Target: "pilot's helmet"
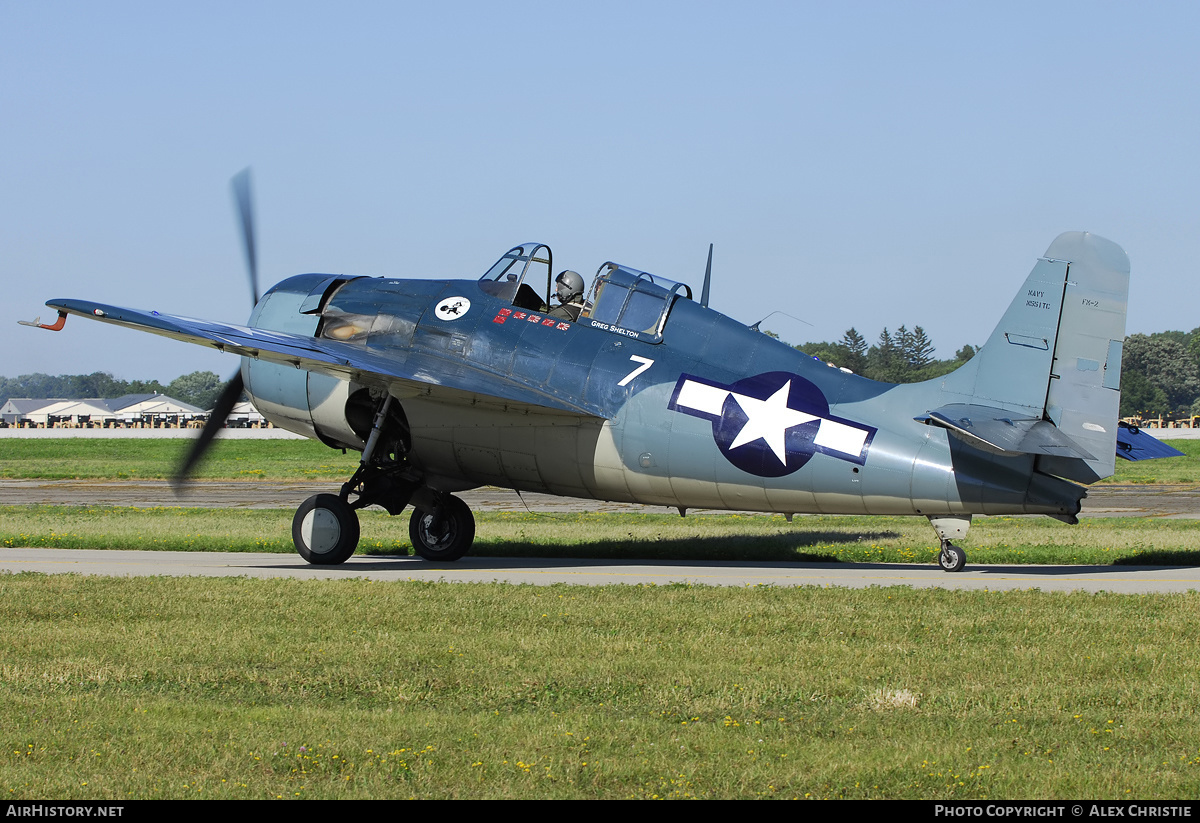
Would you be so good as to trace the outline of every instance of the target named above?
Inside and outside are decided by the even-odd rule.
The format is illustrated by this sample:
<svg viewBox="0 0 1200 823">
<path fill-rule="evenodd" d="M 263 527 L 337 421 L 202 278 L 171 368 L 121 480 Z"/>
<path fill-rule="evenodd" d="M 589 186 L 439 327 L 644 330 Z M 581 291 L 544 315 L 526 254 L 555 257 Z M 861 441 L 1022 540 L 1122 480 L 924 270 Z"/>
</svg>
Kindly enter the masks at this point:
<svg viewBox="0 0 1200 823">
<path fill-rule="evenodd" d="M 555 281 L 557 285 L 556 293 L 560 303 L 578 302 L 582 296 L 584 283 L 583 279 L 577 272 L 570 270 L 564 270 L 557 276 Z"/>
</svg>

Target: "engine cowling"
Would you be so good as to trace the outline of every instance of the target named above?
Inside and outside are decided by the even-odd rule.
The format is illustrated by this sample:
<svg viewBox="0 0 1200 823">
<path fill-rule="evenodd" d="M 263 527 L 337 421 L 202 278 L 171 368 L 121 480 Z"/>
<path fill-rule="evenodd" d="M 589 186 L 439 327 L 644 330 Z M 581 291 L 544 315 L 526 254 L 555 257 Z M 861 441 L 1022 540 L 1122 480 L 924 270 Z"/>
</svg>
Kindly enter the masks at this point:
<svg viewBox="0 0 1200 823">
<path fill-rule="evenodd" d="M 347 380 L 310 372 L 285 365 L 247 358 L 243 360 L 242 371 L 245 389 L 256 409 L 274 425 L 301 435 L 318 439 L 333 447 L 362 450 L 370 427 L 369 412 L 365 430 L 357 407 L 362 405 L 366 388 Z M 277 285 L 260 300 L 250 319 L 251 327 L 311 336 L 319 334 L 323 310 L 330 297 L 348 278 L 309 273 L 290 278 Z"/>
</svg>

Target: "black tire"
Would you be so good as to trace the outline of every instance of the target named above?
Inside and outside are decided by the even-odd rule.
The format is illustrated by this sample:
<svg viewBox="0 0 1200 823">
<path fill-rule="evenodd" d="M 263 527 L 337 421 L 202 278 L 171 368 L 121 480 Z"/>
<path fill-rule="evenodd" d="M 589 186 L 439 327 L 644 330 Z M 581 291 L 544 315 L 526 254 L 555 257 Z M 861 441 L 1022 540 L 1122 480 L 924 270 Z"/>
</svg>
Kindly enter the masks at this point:
<svg viewBox="0 0 1200 823">
<path fill-rule="evenodd" d="M 297 510 L 293 519 L 292 530 L 293 541 L 299 555 L 309 563 L 316 565 L 335 565 L 343 563 L 353 555 L 359 541 L 360 531 L 357 513 L 340 497 L 330 494 L 317 494 L 307 499 Z"/>
<path fill-rule="evenodd" d="M 475 533 L 475 521 L 470 508 L 459 498 L 447 495 L 440 505 L 440 519 L 432 512 L 414 509 L 410 522 L 410 537 L 416 553 L 427 561 L 438 562 L 453 562 L 464 556 L 472 545 Z"/>
<path fill-rule="evenodd" d="M 965 567 L 966 561 L 966 556 L 964 551 L 960 548 L 951 544 L 947 543 L 942 549 L 939 555 L 939 564 L 946 572 L 959 572 Z"/>
</svg>

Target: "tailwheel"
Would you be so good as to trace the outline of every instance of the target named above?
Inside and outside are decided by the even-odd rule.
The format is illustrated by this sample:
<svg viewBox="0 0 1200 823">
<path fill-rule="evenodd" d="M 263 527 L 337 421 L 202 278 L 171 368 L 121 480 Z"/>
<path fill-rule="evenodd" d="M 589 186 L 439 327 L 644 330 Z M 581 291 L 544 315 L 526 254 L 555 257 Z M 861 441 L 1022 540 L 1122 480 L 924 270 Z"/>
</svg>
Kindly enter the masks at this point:
<svg viewBox="0 0 1200 823">
<path fill-rule="evenodd" d="M 472 545 L 475 533 L 475 521 L 470 508 L 460 498 L 442 494 L 431 509 L 414 509 L 410 522 L 410 537 L 417 554 L 426 560 L 436 562 L 453 562 L 465 555 Z"/>
<path fill-rule="evenodd" d="M 344 562 L 355 552 L 360 534 L 358 515 L 345 500 L 333 494 L 317 494 L 307 499 L 297 510 L 293 519 L 292 530 L 293 541 L 300 556 L 312 565 L 336 565 Z"/>
<path fill-rule="evenodd" d="M 965 567 L 966 561 L 966 557 L 965 553 L 961 548 L 954 545 L 948 541 L 943 541 L 938 560 L 940 566 L 947 572 L 956 572 L 960 571 Z"/>
</svg>

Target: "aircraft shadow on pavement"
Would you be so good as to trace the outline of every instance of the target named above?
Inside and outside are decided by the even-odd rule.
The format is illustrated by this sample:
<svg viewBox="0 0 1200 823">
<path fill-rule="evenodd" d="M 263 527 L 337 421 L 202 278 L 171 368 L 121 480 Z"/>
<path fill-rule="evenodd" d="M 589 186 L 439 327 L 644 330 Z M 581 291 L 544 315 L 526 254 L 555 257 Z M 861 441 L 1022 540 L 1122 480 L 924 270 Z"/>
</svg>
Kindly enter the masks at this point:
<svg viewBox="0 0 1200 823">
<path fill-rule="evenodd" d="M 351 573 L 369 564 L 372 570 L 382 571 L 412 569 L 416 563 L 426 567 L 455 568 L 478 568 L 494 562 L 508 569 L 518 568 L 513 561 L 536 560 L 533 567 L 593 565 L 599 563 L 643 564 L 677 562 L 722 564 L 767 563 L 788 566 L 799 564 L 846 565 L 830 551 L 821 551 L 825 547 L 873 542 L 898 538 L 900 533 L 892 531 L 865 532 L 861 535 L 830 531 L 808 531 L 782 534 L 741 537 L 636 538 L 631 535 L 629 541 L 609 540 L 564 545 L 521 541 L 476 544 L 471 554 L 456 563 L 433 564 L 415 556 L 399 557 L 393 553 L 357 553 L 343 569 Z M 340 567 L 324 566 L 326 570 Z"/>
<path fill-rule="evenodd" d="M 490 543 L 477 543 L 469 556 L 477 558 L 534 558 L 557 559 L 565 557 L 611 561 L 647 560 L 660 561 L 698 561 L 839 562 L 831 547 L 894 539 L 900 536 L 899 532 L 888 531 L 865 532 L 861 535 L 835 531 L 800 531 L 777 534 L 749 536 L 659 537 L 647 534 L 630 534 L 628 540 L 604 540 L 562 545 L 519 540 Z"/>
<path fill-rule="evenodd" d="M 1200 551 L 1190 550 L 1169 551 L 1157 550 L 1143 553 L 1133 557 L 1121 558 L 1114 561 L 1114 565 L 1126 567 L 1131 566 L 1200 566 Z"/>
</svg>

